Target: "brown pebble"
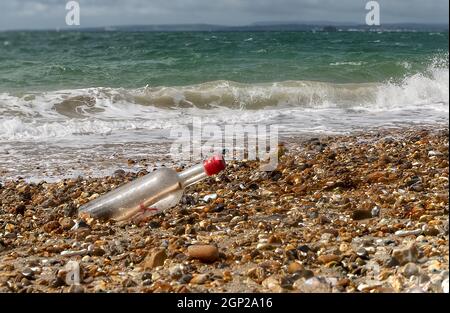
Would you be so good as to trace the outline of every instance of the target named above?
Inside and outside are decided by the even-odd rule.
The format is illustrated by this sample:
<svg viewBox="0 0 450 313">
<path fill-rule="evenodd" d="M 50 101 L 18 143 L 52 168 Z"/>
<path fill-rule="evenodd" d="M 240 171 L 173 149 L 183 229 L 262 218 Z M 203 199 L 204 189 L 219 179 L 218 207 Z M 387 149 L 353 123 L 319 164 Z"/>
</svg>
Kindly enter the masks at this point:
<svg viewBox="0 0 450 313">
<path fill-rule="evenodd" d="M 44 231 L 48 233 L 49 233 L 54 230 L 58 228 L 60 226 L 59 222 L 55 221 L 51 221 L 47 223 L 43 226 Z"/>
<path fill-rule="evenodd" d="M 148 255 L 144 261 L 144 269 L 150 269 L 154 268 L 158 266 L 162 266 L 167 258 L 166 250 L 162 249 L 157 249 L 152 252 Z"/>
<path fill-rule="evenodd" d="M 198 259 L 203 262 L 209 263 L 213 262 L 219 258 L 219 252 L 217 247 L 213 245 L 192 245 L 190 246 L 189 246 L 187 251 L 189 256 L 192 258 Z"/>
<path fill-rule="evenodd" d="M 398 248 L 393 250 L 392 253 L 392 257 L 401 265 L 403 265 L 410 262 L 414 263 L 418 261 L 419 252 L 415 244 L 413 244 L 406 248 Z"/>
<path fill-rule="evenodd" d="M 370 210 L 361 210 L 357 209 L 359 210 L 354 210 L 352 213 L 352 219 L 357 220 L 367 219 L 372 217 L 372 214 Z"/>
<path fill-rule="evenodd" d="M 349 285 L 350 285 L 350 280 L 348 278 L 344 278 L 339 280 L 338 280 L 336 284 L 336 286 L 343 287 L 345 288 L 346 287 Z"/>
<path fill-rule="evenodd" d="M 195 274 L 191 280 L 190 281 L 191 284 L 203 284 L 207 281 L 208 277 L 208 275 L 206 274 Z"/>
<path fill-rule="evenodd" d="M 64 230 L 68 230 L 72 228 L 74 226 L 74 222 L 71 218 L 67 217 L 60 219 L 59 223 Z"/>
<path fill-rule="evenodd" d="M 336 262 L 340 260 L 340 257 L 336 255 L 332 254 L 328 254 L 330 255 L 322 255 L 318 257 L 318 261 L 322 263 L 322 264 L 326 264 L 334 261 Z"/>
<path fill-rule="evenodd" d="M 287 272 L 291 274 L 302 271 L 304 269 L 303 265 L 297 262 L 293 262 L 291 263 L 290 263 L 287 270 L 289 271 Z"/>
<path fill-rule="evenodd" d="M 268 242 L 270 244 L 276 244 L 274 245 L 282 244 L 282 240 L 277 236 L 275 235 L 271 235 L 268 239 L 267 243 Z"/>
<path fill-rule="evenodd" d="M 438 233 L 440 233 L 438 229 L 434 227 L 431 227 L 427 229 L 424 232 L 424 234 L 427 236 L 436 236 L 440 234 Z"/>
</svg>

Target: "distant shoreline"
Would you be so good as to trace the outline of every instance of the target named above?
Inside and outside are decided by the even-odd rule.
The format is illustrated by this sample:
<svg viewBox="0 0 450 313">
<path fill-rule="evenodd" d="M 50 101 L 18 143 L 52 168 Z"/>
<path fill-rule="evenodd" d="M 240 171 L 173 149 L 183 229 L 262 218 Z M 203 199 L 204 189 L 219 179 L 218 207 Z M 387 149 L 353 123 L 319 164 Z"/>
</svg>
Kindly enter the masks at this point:
<svg viewBox="0 0 450 313">
<path fill-rule="evenodd" d="M 331 23 L 321 22 L 319 23 L 306 24 L 298 23 L 282 23 L 278 24 L 264 23 L 259 23 L 248 25 L 234 26 L 207 24 L 173 24 L 151 25 L 118 25 L 106 26 L 84 27 L 71 27 L 36 29 L 22 29 L 0 30 L 0 32 L 43 31 L 84 31 L 88 32 L 111 31 L 138 32 L 259 32 L 292 32 L 290 31 L 299 32 L 318 32 L 339 31 L 343 32 L 350 31 L 388 31 L 402 31 L 406 32 L 410 31 L 425 32 L 449 32 L 449 25 L 440 23 L 432 24 L 408 23 L 393 23 L 383 24 L 379 26 L 371 26 L 355 23 Z"/>
</svg>

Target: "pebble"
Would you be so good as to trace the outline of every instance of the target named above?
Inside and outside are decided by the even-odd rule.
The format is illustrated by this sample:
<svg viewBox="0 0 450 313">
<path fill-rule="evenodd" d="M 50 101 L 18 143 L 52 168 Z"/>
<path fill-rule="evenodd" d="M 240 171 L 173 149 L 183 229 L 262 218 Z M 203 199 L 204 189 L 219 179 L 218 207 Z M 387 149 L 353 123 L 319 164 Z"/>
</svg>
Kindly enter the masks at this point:
<svg viewBox="0 0 450 313">
<path fill-rule="evenodd" d="M 373 217 L 377 217 L 379 216 L 381 211 L 379 207 L 377 206 L 375 206 L 371 211 L 372 218 Z"/>
<path fill-rule="evenodd" d="M 297 262 L 291 262 L 288 267 L 288 273 L 292 273 L 291 274 L 304 270 L 304 266 L 301 264 Z"/>
<path fill-rule="evenodd" d="M 362 258 L 366 258 L 368 257 L 368 253 L 366 249 L 363 247 L 362 247 L 358 249 L 357 248 L 356 253 L 357 255 Z"/>
<path fill-rule="evenodd" d="M 273 245 L 267 242 L 260 242 L 262 243 L 258 243 L 256 247 L 257 250 L 268 250 L 273 249 Z"/>
<path fill-rule="evenodd" d="M 191 284 L 196 284 L 200 285 L 205 283 L 208 279 L 208 274 L 195 274 L 190 281 Z"/>
<path fill-rule="evenodd" d="M 449 279 L 447 276 L 447 278 L 443 280 L 441 285 L 442 291 L 442 292 L 447 293 L 449 293 Z"/>
<path fill-rule="evenodd" d="M 76 284 L 70 286 L 68 291 L 71 293 L 84 293 L 85 291 L 84 287 L 80 285 Z"/>
<path fill-rule="evenodd" d="M 357 290 L 361 291 L 362 292 L 366 292 L 378 287 L 381 287 L 383 283 L 379 281 L 369 281 L 368 279 L 368 281 L 359 285 L 358 284 Z"/>
<path fill-rule="evenodd" d="M 182 276 L 184 268 L 185 267 L 181 264 L 177 264 L 169 268 L 169 272 L 170 276 L 174 278 L 178 278 Z"/>
<path fill-rule="evenodd" d="M 177 281 L 181 284 L 186 284 L 190 282 L 193 276 L 190 274 L 185 274 Z"/>
<path fill-rule="evenodd" d="M 354 210 L 352 214 L 352 218 L 355 220 L 359 220 L 368 219 L 373 217 L 371 210 L 363 210 L 357 209 L 359 210 Z"/>
<path fill-rule="evenodd" d="M 167 255 L 165 249 L 155 249 L 155 250 L 148 254 L 144 261 L 144 269 L 152 269 L 159 266 L 162 266 L 167 258 Z"/>
<path fill-rule="evenodd" d="M 419 272 L 419 268 L 415 263 L 409 262 L 403 267 L 402 272 L 403 275 L 408 278 L 412 276 L 414 276 L 418 274 Z"/>
<path fill-rule="evenodd" d="M 323 264 L 327 264 L 331 262 L 336 261 L 336 262 L 340 260 L 340 257 L 336 255 L 332 254 L 328 254 L 330 255 L 321 255 L 318 257 L 318 261 Z"/>
<path fill-rule="evenodd" d="M 417 262 L 419 253 L 417 248 L 415 244 L 413 244 L 406 248 L 400 248 L 394 249 L 392 253 L 392 257 L 401 265 L 403 265 L 410 262 L 415 263 Z"/>
<path fill-rule="evenodd" d="M 426 227 L 424 230 L 424 235 L 429 236 L 436 236 L 440 234 L 440 231 L 435 227 Z"/>
<path fill-rule="evenodd" d="M 26 277 L 26 278 L 30 278 L 33 277 L 34 273 L 32 269 L 28 267 L 25 268 L 21 271 L 22 275 Z"/>
<path fill-rule="evenodd" d="M 215 261 L 219 258 L 219 251 L 217 247 L 213 245 L 192 245 L 188 247 L 187 252 L 190 257 L 201 261 L 207 263 L 211 263 Z"/>
<path fill-rule="evenodd" d="M 261 285 L 265 288 L 270 290 L 273 292 L 281 292 L 282 290 L 279 279 L 274 276 L 269 276 L 268 278 L 264 279 Z"/>
<path fill-rule="evenodd" d="M 74 256 L 83 256 L 87 254 L 88 252 L 88 250 L 86 249 L 82 249 L 80 250 L 67 250 L 60 252 L 61 256 L 71 257 Z"/>
<path fill-rule="evenodd" d="M 414 230 L 399 230 L 394 233 L 395 235 L 400 237 L 411 236 L 417 236 L 421 234 L 422 232 L 422 230 L 420 229 L 416 229 Z"/>
<path fill-rule="evenodd" d="M 295 281 L 293 285 L 293 288 L 301 292 L 306 293 L 328 293 L 331 291 L 331 287 L 327 281 L 321 277 L 312 277 L 305 280 L 303 278 Z"/>
<path fill-rule="evenodd" d="M 204 196 L 203 201 L 206 202 L 210 202 L 208 201 L 217 199 L 217 194 L 213 193 L 215 194 L 211 194 Z"/>
<path fill-rule="evenodd" d="M 49 233 L 61 226 L 60 225 L 59 222 L 55 221 L 49 221 L 51 222 L 47 222 L 43 227 L 43 230 L 48 233 Z"/>
<path fill-rule="evenodd" d="M 428 152 L 428 156 L 430 157 L 435 156 L 443 156 L 443 153 L 442 153 L 438 151 L 434 151 L 432 150 Z"/>
<path fill-rule="evenodd" d="M 64 230 L 70 230 L 73 226 L 75 224 L 73 220 L 71 218 L 67 217 L 60 219 L 59 223 Z"/>
</svg>

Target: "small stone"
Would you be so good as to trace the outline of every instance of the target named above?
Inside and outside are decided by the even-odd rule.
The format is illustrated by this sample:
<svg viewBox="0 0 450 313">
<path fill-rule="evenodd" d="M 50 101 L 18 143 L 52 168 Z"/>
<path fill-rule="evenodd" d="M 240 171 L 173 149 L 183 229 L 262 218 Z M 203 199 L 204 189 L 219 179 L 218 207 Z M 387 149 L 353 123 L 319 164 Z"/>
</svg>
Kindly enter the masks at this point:
<svg viewBox="0 0 450 313">
<path fill-rule="evenodd" d="M 436 236 L 440 234 L 440 232 L 437 228 L 433 227 L 427 227 L 424 231 L 424 235 L 429 236 Z"/>
<path fill-rule="evenodd" d="M 344 288 L 351 284 L 350 283 L 351 281 L 347 278 L 342 278 L 344 279 L 340 279 L 336 282 L 336 286 L 339 287 Z"/>
<path fill-rule="evenodd" d="M 403 265 L 410 262 L 415 263 L 417 262 L 419 253 L 417 248 L 415 244 L 413 244 L 406 248 L 402 248 L 394 249 L 392 253 L 392 257 L 396 259 L 400 265 Z"/>
<path fill-rule="evenodd" d="M 258 243 L 256 247 L 257 250 L 268 250 L 273 249 L 273 247 L 270 243 L 264 242 L 260 242 L 262 243 Z"/>
<path fill-rule="evenodd" d="M 267 242 L 270 244 L 277 245 L 283 244 L 282 243 L 282 241 L 278 236 L 272 235 L 268 238 Z"/>
<path fill-rule="evenodd" d="M 265 279 L 262 281 L 262 285 L 263 287 L 272 291 L 278 292 L 281 288 L 279 280 L 275 277 L 273 276 L 269 276 L 269 277 Z"/>
<path fill-rule="evenodd" d="M 305 280 L 303 279 L 296 280 L 293 285 L 293 288 L 300 291 L 300 292 L 307 293 L 329 293 L 331 290 L 330 285 L 323 278 L 319 277 L 312 277 Z"/>
<path fill-rule="evenodd" d="M 75 205 L 71 203 L 67 204 L 65 204 L 63 209 L 65 217 L 70 217 L 74 216 L 77 212 L 77 209 Z"/>
<path fill-rule="evenodd" d="M 443 280 L 441 286 L 443 294 L 444 293 L 449 293 L 449 279 L 447 276 L 447 278 Z"/>
<path fill-rule="evenodd" d="M 342 243 L 341 243 L 339 247 L 339 251 L 343 253 L 349 250 L 350 248 L 349 244 L 348 244 L 344 242 Z"/>
<path fill-rule="evenodd" d="M 358 249 L 357 249 L 356 253 L 359 257 L 363 258 L 367 258 L 368 257 L 368 253 L 366 249 L 362 247 Z"/>
<path fill-rule="evenodd" d="M 16 214 L 24 215 L 26 208 L 26 207 L 23 203 L 21 204 L 20 204 L 14 207 L 11 211 L 11 213 Z"/>
<path fill-rule="evenodd" d="M 402 273 L 405 277 L 409 278 L 409 277 L 417 275 L 419 273 L 419 269 L 417 265 L 415 263 L 409 262 L 403 268 Z"/>
<path fill-rule="evenodd" d="M 266 277 L 266 273 L 263 267 L 257 266 L 259 267 L 254 267 L 248 270 L 246 274 L 247 276 L 260 282 L 262 282 Z"/>
<path fill-rule="evenodd" d="M 142 281 L 142 285 L 144 286 L 148 286 L 152 284 L 152 280 L 150 279 L 146 279 Z"/>
<path fill-rule="evenodd" d="M 204 195 L 203 201 L 206 202 L 210 202 L 208 201 L 213 200 L 217 199 L 217 194 L 210 194 L 205 196 Z"/>
<path fill-rule="evenodd" d="M 318 257 L 318 261 L 323 264 L 327 264 L 331 262 L 338 262 L 340 259 L 340 257 L 336 255 L 330 254 L 328 255 L 322 255 Z"/>
<path fill-rule="evenodd" d="M 156 249 L 148 255 L 144 261 L 144 269 L 150 269 L 154 268 L 158 266 L 162 266 L 167 258 L 166 250 L 162 249 Z"/>
<path fill-rule="evenodd" d="M 357 220 L 367 219 L 372 218 L 372 212 L 369 210 L 363 210 L 357 209 L 359 210 L 354 210 L 352 213 L 352 219 Z"/>
<path fill-rule="evenodd" d="M 121 178 L 125 176 L 126 174 L 126 172 L 122 169 L 117 169 L 116 172 L 115 170 L 113 175 L 116 177 Z"/>
<path fill-rule="evenodd" d="M 182 276 L 184 267 L 182 264 L 177 264 L 169 268 L 169 275 L 173 278 L 178 278 Z"/>
<path fill-rule="evenodd" d="M 181 277 L 178 281 L 178 282 L 182 284 L 186 284 L 190 282 L 193 276 L 190 274 L 186 274 L 182 276 Z"/>
<path fill-rule="evenodd" d="M 197 285 L 204 284 L 208 279 L 208 275 L 206 274 L 195 274 L 190 281 L 191 284 L 199 284 Z"/>
<path fill-rule="evenodd" d="M 395 235 L 400 237 L 411 236 L 417 236 L 421 234 L 422 232 L 422 230 L 420 229 L 416 229 L 414 230 L 400 230 L 395 232 Z"/>
<path fill-rule="evenodd" d="M 151 281 L 152 277 L 152 273 L 148 272 L 144 272 L 141 277 L 142 280 L 146 280 L 150 279 Z"/>
<path fill-rule="evenodd" d="M 441 272 L 443 268 L 444 268 L 442 263 L 440 261 L 436 260 L 432 260 L 430 264 L 428 266 L 428 271 L 432 273 L 437 273 Z"/>
<path fill-rule="evenodd" d="M 359 285 L 358 285 L 357 289 L 362 292 L 367 292 L 378 287 L 382 286 L 382 282 L 376 281 L 368 281 L 364 283 L 362 283 Z"/>
<path fill-rule="evenodd" d="M 196 259 L 198 259 L 203 262 L 207 263 L 211 263 L 215 261 L 219 258 L 219 252 L 217 247 L 213 245 L 192 245 L 188 247 L 187 252 L 190 257 Z"/>
<path fill-rule="evenodd" d="M 75 285 L 71 285 L 68 291 L 71 293 L 84 293 L 84 287 L 78 284 L 73 284 Z"/>
<path fill-rule="evenodd" d="M 298 250 L 302 252 L 306 253 L 311 250 L 309 246 L 305 245 L 301 245 L 297 247 L 297 251 Z"/>
<path fill-rule="evenodd" d="M 15 226 L 13 224 L 10 223 L 6 224 L 5 229 L 5 230 L 10 233 L 14 232 L 15 228 Z"/>
<path fill-rule="evenodd" d="M 66 250 L 61 252 L 60 255 L 63 256 L 69 257 L 76 256 L 83 256 L 87 254 L 88 252 L 88 250 L 86 249 L 83 249 L 79 250 Z"/>
<path fill-rule="evenodd" d="M 294 277 L 297 279 L 301 278 L 308 279 L 312 277 L 314 277 L 314 272 L 310 270 L 306 269 L 303 269 L 294 273 Z"/>
<path fill-rule="evenodd" d="M 433 219 L 433 216 L 431 215 L 425 215 L 427 214 L 420 216 L 419 221 L 419 222 L 423 222 L 425 223 Z"/>
<path fill-rule="evenodd" d="M 390 257 L 386 260 L 385 265 L 387 267 L 394 267 L 400 265 L 399 261 L 395 258 L 394 257 Z"/>
<path fill-rule="evenodd" d="M 126 288 L 134 287 L 138 284 L 135 281 L 130 278 L 126 278 L 122 283 L 122 286 Z"/>
<path fill-rule="evenodd" d="M 60 219 L 59 223 L 64 230 L 70 230 L 73 226 L 75 224 L 73 220 L 71 218 L 67 217 Z"/>
<path fill-rule="evenodd" d="M 437 156 L 443 156 L 443 153 L 442 153 L 438 151 L 434 151 L 432 150 L 428 152 L 428 156 L 430 157 Z"/>
<path fill-rule="evenodd" d="M 298 272 L 302 271 L 304 269 L 303 265 L 297 262 L 293 262 L 289 264 L 287 271 L 292 274 Z"/>
<path fill-rule="evenodd" d="M 375 206 L 371 211 L 372 218 L 373 217 L 377 217 L 379 216 L 381 211 L 379 207 L 377 206 Z"/>
<path fill-rule="evenodd" d="M 32 269 L 28 267 L 24 268 L 21 272 L 24 277 L 28 278 L 28 279 L 33 277 L 34 273 Z"/>
</svg>

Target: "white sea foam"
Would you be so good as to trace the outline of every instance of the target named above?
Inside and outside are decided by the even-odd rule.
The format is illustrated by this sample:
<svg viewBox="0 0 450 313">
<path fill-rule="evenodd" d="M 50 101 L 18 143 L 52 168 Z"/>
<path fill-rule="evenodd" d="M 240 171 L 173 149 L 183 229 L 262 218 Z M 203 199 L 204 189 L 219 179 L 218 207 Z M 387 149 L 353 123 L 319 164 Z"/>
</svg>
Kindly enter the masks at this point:
<svg viewBox="0 0 450 313">
<path fill-rule="evenodd" d="M 347 65 L 360 66 L 367 63 L 368 62 L 358 61 L 350 61 L 346 62 L 337 62 L 331 63 L 328 65 L 334 66 Z"/>
<path fill-rule="evenodd" d="M 0 93 L 0 141 L 24 141 L 78 138 L 83 137 L 86 142 L 91 138 L 106 138 L 119 135 L 128 140 L 147 140 L 146 135 L 153 131 L 165 131 L 179 125 L 192 122 L 192 116 L 202 117 L 205 123 L 227 124 L 234 123 L 274 123 L 282 125 L 285 131 L 308 131 L 312 129 L 342 130 L 386 123 L 448 121 L 449 103 L 448 57 L 436 59 L 426 72 L 405 77 L 402 81 L 379 84 L 338 84 L 304 81 L 290 81 L 262 84 L 243 84 L 227 81 L 215 81 L 197 85 L 180 87 L 147 87 L 138 89 L 106 88 L 94 88 L 23 94 Z"/>
</svg>

